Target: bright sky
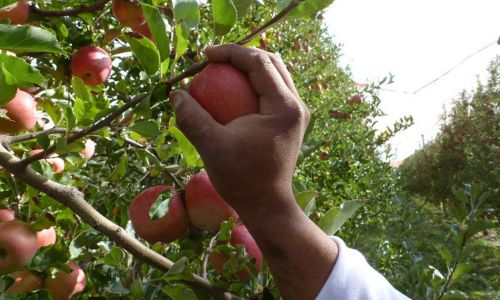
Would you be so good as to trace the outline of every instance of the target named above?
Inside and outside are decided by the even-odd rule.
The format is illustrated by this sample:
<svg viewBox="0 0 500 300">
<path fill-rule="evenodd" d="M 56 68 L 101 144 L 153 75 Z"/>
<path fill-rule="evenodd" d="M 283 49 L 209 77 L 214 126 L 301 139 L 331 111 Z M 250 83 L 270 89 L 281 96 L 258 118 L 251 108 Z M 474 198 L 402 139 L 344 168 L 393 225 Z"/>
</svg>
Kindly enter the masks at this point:
<svg viewBox="0 0 500 300">
<path fill-rule="evenodd" d="M 500 0 L 336 0 L 324 15 L 335 43 L 342 45 L 341 63 L 345 66 L 349 65 L 356 81 L 361 83 L 382 78 L 390 73 L 395 74 L 395 83 L 383 87 L 400 92 L 381 91 L 380 95 L 382 102 L 382 109 L 388 115 L 379 121 L 380 130 L 405 115 L 412 115 L 416 124 L 391 140 L 395 156 L 392 161 L 405 158 L 422 145 L 422 134 L 425 141 L 432 139 L 439 127 L 439 118 L 445 107 L 464 89 L 470 90 L 476 86 L 478 75 L 481 81 L 486 81 L 486 68 L 495 55 L 500 55 L 500 45 L 495 44 L 500 36 Z M 468 60 L 446 76 L 432 85 L 416 94 L 407 94 L 403 91 L 413 92 L 441 75 L 458 64 L 465 58 L 491 43 L 495 43 Z"/>
</svg>

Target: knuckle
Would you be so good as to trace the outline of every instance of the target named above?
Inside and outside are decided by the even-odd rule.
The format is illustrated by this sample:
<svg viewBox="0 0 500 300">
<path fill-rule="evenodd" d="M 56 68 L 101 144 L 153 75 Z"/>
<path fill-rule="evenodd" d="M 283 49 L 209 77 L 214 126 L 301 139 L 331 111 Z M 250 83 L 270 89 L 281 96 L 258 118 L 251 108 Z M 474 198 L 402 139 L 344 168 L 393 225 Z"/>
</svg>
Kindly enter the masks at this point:
<svg viewBox="0 0 500 300">
<path fill-rule="evenodd" d="M 270 56 L 263 53 L 255 53 L 253 56 L 253 60 L 255 65 L 259 68 L 267 69 L 268 68 L 273 65 Z"/>
</svg>

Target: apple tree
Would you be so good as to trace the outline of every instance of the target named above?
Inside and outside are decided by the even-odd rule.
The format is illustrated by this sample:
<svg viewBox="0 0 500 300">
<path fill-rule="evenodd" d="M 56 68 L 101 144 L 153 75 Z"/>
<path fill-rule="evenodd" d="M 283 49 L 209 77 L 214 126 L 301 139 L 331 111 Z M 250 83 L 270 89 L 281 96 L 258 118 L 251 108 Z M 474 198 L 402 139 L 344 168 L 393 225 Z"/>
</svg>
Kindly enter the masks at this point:
<svg viewBox="0 0 500 300">
<path fill-rule="evenodd" d="M 9 298 L 64 299 L 72 298 L 204 299 L 279 298 L 279 292 L 257 246 L 235 212 L 219 197 L 203 170 L 203 163 L 192 144 L 175 125 L 175 117 L 168 103 L 168 94 L 172 89 L 188 87 L 190 79 L 208 66 L 203 57 L 203 47 L 230 42 L 281 53 L 314 117 L 303 146 L 294 184 L 297 200 L 306 213 L 328 233 L 333 234 L 361 206 L 356 220 L 341 233 L 355 241 L 362 231 L 361 225 L 378 226 L 384 223 L 383 218 L 369 218 L 377 211 L 388 209 L 387 201 L 395 191 L 388 165 L 379 158 L 389 150 L 386 143 L 390 136 L 412 124 L 407 117 L 380 134 L 374 129 L 376 117 L 382 114 L 376 92 L 382 82 L 363 86 L 355 84 L 348 73 L 337 65 L 339 51 L 325 31 L 320 11 L 332 2 L 328 0 L 273 1 L 217 0 L 201 2 L 185 0 L 167 1 L 104 0 L 90 1 L 29 1 L 2 0 L 0 7 L 0 293 L 6 292 Z"/>
</svg>

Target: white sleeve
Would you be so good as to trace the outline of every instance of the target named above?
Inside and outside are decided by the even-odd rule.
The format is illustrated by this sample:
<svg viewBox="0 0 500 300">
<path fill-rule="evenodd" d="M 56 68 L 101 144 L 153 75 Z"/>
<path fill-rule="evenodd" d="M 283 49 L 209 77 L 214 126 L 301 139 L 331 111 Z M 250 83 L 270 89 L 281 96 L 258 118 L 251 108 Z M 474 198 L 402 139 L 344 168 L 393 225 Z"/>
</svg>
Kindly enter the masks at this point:
<svg viewBox="0 0 500 300">
<path fill-rule="evenodd" d="M 339 254 L 335 265 L 325 284 L 315 300 L 373 300 L 378 299 L 389 300 L 410 299 L 393 287 L 383 276 L 370 266 L 363 255 L 358 251 L 347 247 L 343 240 L 337 237 L 333 237 L 334 241 L 338 244 Z"/>
</svg>

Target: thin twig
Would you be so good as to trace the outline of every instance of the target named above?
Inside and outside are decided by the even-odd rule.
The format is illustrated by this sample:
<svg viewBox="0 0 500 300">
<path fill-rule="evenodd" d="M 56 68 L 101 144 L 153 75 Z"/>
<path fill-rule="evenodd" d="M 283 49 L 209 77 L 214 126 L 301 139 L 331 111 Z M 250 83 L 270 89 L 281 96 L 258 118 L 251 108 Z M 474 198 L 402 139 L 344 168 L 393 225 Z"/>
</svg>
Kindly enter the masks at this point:
<svg viewBox="0 0 500 300">
<path fill-rule="evenodd" d="M 203 259 L 201 276 L 204 278 L 207 278 L 207 274 L 208 262 L 210 255 L 210 254 L 213 250 L 216 244 L 217 239 L 219 235 L 220 231 L 216 233 L 211 239 L 206 250 L 204 251 L 204 255 Z"/>
<path fill-rule="evenodd" d="M 52 128 L 36 132 L 25 134 L 23 135 L 13 136 L 9 139 L 11 144 L 18 143 L 34 139 L 39 136 L 44 134 L 48 135 L 55 134 L 63 134 L 67 132 L 67 128 L 62 128 L 54 127 Z"/>
<path fill-rule="evenodd" d="M 83 13 L 90 13 L 101 10 L 105 7 L 104 6 L 111 0 L 99 0 L 90 5 L 86 6 L 82 6 L 63 10 L 44 10 L 37 8 L 33 3 L 30 7 L 30 13 L 35 14 L 46 17 L 53 17 L 72 16 L 76 16 Z"/>
</svg>

